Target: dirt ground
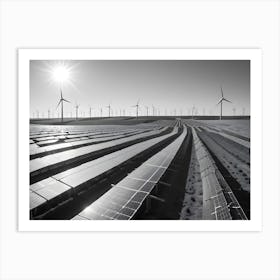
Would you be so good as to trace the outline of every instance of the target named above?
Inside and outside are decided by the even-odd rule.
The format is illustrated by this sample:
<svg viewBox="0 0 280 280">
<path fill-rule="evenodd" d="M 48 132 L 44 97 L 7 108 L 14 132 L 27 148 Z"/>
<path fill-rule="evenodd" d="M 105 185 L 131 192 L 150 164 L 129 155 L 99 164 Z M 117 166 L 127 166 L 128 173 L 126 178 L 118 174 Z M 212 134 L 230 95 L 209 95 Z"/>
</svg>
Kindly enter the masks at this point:
<svg viewBox="0 0 280 280">
<path fill-rule="evenodd" d="M 202 197 L 203 193 L 202 192 L 202 185 L 199 166 L 198 161 L 196 157 L 195 149 L 192 149 L 191 161 L 190 166 L 188 177 L 186 182 L 185 193 L 183 204 L 180 216 L 180 219 L 185 220 L 198 220 L 202 219 L 202 206 L 203 202 Z"/>
</svg>

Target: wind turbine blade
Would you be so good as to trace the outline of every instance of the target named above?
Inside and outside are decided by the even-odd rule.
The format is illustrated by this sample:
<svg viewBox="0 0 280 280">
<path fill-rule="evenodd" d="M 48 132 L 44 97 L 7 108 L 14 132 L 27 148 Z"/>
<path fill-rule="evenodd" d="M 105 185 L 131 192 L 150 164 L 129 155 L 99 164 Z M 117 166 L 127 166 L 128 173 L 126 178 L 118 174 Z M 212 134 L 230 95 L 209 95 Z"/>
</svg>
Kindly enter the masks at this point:
<svg viewBox="0 0 280 280">
<path fill-rule="evenodd" d="M 232 103 L 232 102 L 224 98 L 222 99 L 227 102 Z"/>
<path fill-rule="evenodd" d="M 221 93 L 222 99 L 224 95 L 223 94 L 223 90 L 221 86 Z"/>
<path fill-rule="evenodd" d="M 63 99 L 60 99 L 60 100 L 56 108 L 57 109 L 58 108 L 60 104 Z"/>
<path fill-rule="evenodd" d="M 71 102 L 65 99 L 62 100 L 69 103 L 71 103 Z"/>
<path fill-rule="evenodd" d="M 225 99 L 221 99 L 217 104 L 218 106 L 221 102 L 222 104 L 222 101 Z"/>
<path fill-rule="evenodd" d="M 139 105 L 140 100 L 139 98 L 136 105 Z"/>
</svg>

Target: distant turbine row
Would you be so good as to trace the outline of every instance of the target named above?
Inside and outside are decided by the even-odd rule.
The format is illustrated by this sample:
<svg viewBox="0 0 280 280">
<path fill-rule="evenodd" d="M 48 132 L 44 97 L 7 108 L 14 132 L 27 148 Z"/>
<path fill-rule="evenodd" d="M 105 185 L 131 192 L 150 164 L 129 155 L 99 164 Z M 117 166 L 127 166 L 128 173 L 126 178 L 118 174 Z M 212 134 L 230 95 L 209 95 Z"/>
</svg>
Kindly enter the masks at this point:
<svg viewBox="0 0 280 280">
<path fill-rule="evenodd" d="M 70 101 L 66 100 L 63 96 L 61 88 L 60 89 L 60 99 L 57 105 L 56 109 L 56 111 L 60 104 L 61 108 L 61 122 L 63 122 L 64 118 L 64 102 L 68 103 L 72 103 Z M 223 116 L 223 103 L 225 102 L 232 103 L 232 102 L 224 97 L 224 94 L 222 86 L 221 89 L 221 98 L 217 104 L 218 105 L 220 105 L 220 120 L 222 120 Z M 149 106 L 145 105 L 142 106 L 146 109 L 146 116 L 149 116 L 149 109 L 152 108 L 152 112 L 151 116 L 161 115 L 160 109 L 155 107 L 154 105 Z M 136 104 L 131 106 L 131 107 L 135 108 L 135 115 L 137 119 L 139 116 L 139 110 L 141 109 L 140 104 L 140 100 L 139 98 Z M 198 112 L 197 108 L 193 105 L 191 109 L 191 115 L 193 119 L 195 117 L 194 116 L 198 114 Z M 109 105 L 104 107 L 108 109 L 108 117 L 110 118 L 113 112 L 111 104 L 107 104 Z M 76 119 L 78 119 L 79 115 L 79 109 L 80 105 L 76 103 L 75 107 L 74 105 L 76 115 Z M 126 110 L 124 109 L 119 109 L 119 114 L 117 113 L 115 114 L 121 116 L 125 116 L 126 114 Z M 92 118 L 92 113 L 94 109 L 93 107 L 89 106 L 89 117 Z M 173 111 L 172 110 L 170 115 L 178 116 L 177 115 L 177 111 L 176 107 Z M 103 117 L 103 111 L 102 107 L 98 110 L 100 110 L 100 117 Z M 236 112 L 236 108 L 232 108 L 234 116 Z M 245 108 L 242 108 L 242 112 L 244 116 L 245 114 Z M 180 114 L 182 117 L 183 113 L 183 111 L 181 108 L 180 110 Z M 50 118 L 50 111 L 48 108 L 48 118 Z M 165 109 L 165 115 L 168 115 L 167 109 Z M 203 107 L 203 115 L 205 115 L 205 110 Z M 37 109 L 37 116 L 39 119 L 39 113 Z M 85 118 L 85 114 L 83 111 L 83 115 Z M 71 113 L 71 118 L 72 116 L 72 111 Z M 33 112 L 33 116 L 34 118 L 34 114 Z"/>
</svg>

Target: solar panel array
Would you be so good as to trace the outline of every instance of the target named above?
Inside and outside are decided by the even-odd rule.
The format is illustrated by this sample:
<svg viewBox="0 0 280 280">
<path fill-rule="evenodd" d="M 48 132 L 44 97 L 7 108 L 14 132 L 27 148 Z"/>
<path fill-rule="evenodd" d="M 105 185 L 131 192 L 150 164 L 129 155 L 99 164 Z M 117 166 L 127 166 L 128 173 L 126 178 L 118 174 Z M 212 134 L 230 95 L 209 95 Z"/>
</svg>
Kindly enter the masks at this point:
<svg viewBox="0 0 280 280">
<path fill-rule="evenodd" d="M 187 134 L 187 130 L 185 125 L 182 134 L 170 144 L 162 150 L 153 156 L 132 172 L 126 177 L 113 187 L 101 197 L 90 205 L 75 217 L 72 219 L 86 219 L 90 220 L 103 219 L 126 220 L 132 219 L 136 212 L 140 208 L 144 201 L 150 194 L 170 165 L 182 144 Z"/>
<path fill-rule="evenodd" d="M 52 140 L 44 140 L 42 141 L 37 138 L 36 147 L 30 147 L 30 154 L 32 158 L 41 157 L 47 154 L 60 152 L 62 150 L 77 148 L 82 146 L 87 145 L 104 142 L 125 137 L 134 135 L 149 131 L 150 130 L 133 130 L 131 131 L 126 131 L 115 133 L 105 134 L 93 133 L 85 134 L 81 137 L 76 138 L 77 135 L 69 135 L 65 136 L 64 142 L 55 143 L 59 141 L 58 139 Z M 76 136 L 72 138 L 71 136 Z"/>
<path fill-rule="evenodd" d="M 50 203 L 55 199 L 62 196 L 69 195 L 78 188 L 78 189 L 89 181 L 94 179 L 120 165 L 133 157 L 147 150 L 165 140 L 172 137 L 178 133 L 178 127 L 175 127 L 170 133 L 147 140 L 130 146 L 104 156 L 87 162 L 76 167 L 68 169 L 66 171 L 58 173 L 48 178 L 35 183 L 30 186 L 30 209 L 34 210 L 38 207 L 44 205 L 42 204 Z M 153 135 L 157 136 L 158 132 Z"/>
<path fill-rule="evenodd" d="M 80 157 L 85 156 L 91 153 L 96 152 L 108 148 L 123 144 L 127 142 L 151 136 L 155 136 L 168 129 L 166 127 L 158 130 L 154 130 L 131 136 L 98 144 L 82 147 L 52 154 L 45 156 L 41 158 L 37 158 L 30 161 L 30 174 L 38 174 L 47 170 L 55 167 L 59 165 L 63 165 L 66 162 L 71 162 Z"/>
<path fill-rule="evenodd" d="M 192 128 L 193 138 L 196 155 L 200 166 L 200 170 L 202 182 L 203 192 L 203 219 L 209 220 L 213 219 L 220 220 L 231 220 L 232 218 L 230 214 L 230 211 L 221 186 L 216 175 L 216 166 L 212 159 L 207 150 L 199 138 L 194 128 Z"/>
</svg>

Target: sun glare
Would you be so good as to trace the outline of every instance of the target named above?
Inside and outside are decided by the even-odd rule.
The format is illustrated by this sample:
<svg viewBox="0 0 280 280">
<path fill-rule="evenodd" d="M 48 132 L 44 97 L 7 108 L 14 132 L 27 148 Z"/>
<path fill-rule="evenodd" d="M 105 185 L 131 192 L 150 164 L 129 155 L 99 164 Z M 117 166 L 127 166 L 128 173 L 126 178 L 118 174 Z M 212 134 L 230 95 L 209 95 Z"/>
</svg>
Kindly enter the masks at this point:
<svg viewBox="0 0 280 280">
<path fill-rule="evenodd" d="M 69 69 L 68 69 L 64 66 L 56 66 L 58 67 L 54 68 L 53 73 L 53 78 L 56 82 L 60 82 L 61 83 L 65 82 L 69 79 L 70 73 Z"/>
<path fill-rule="evenodd" d="M 55 85 L 55 86 L 59 85 L 62 89 L 62 87 L 68 87 L 70 86 L 76 90 L 77 90 L 75 83 L 77 79 L 77 73 L 78 73 L 77 69 L 79 65 L 79 63 L 71 61 L 68 61 L 57 60 L 53 61 L 45 61 L 41 69 L 46 75 L 46 80 L 51 86 Z"/>
</svg>

